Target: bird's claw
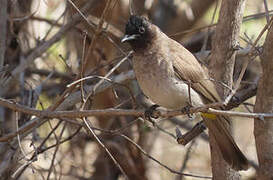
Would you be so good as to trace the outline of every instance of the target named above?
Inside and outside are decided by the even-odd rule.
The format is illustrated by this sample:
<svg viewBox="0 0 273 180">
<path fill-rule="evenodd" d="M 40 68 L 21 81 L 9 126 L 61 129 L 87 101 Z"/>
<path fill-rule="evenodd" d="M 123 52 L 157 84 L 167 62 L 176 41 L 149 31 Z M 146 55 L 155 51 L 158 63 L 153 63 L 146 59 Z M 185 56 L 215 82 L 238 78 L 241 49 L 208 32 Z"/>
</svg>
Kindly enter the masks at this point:
<svg viewBox="0 0 273 180">
<path fill-rule="evenodd" d="M 188 114 L 186 115 L 190 118 L 192 118 L 192 112 L 191 114 L 190 109 L 193 107 L 191 105 L 187 105 L 181 109 L 181 112 L 184 114 Z"/>
<path fill-rule="evenodd" d="M 154 125 L 155 123 L 152 119 L 152 118 L 156 119 L 158 118 L 158 114 L 157 116 L 155 112 L 156 111 L 156 107 L 157 108 L 160 106 L 156 104 L 151 106 L 144 112 L 144 115 L 145 119 L 149 121 Z"/>
</svg>

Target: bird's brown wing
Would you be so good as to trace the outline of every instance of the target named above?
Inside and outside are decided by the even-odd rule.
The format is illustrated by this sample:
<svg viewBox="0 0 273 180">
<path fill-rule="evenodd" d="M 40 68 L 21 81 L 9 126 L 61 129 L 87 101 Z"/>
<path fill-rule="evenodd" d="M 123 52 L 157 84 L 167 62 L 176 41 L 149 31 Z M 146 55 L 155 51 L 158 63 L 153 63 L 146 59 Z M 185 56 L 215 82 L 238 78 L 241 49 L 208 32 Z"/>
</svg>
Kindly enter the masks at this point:
<svg viewBox="0 0 273 180">
<path fill-rule="evenodd" d="M 182 46 L 175 41 L 170 39 L 170 45 L 169 43 L 170 52 L 172 57 L 175 74 L 178 78 L 191 84 L 191 88 L 192 88 L 202 96 L 206 103 L 210 103 L 222 101 L 218 94 L 215 87 L 214 83 L 209 79 L 209 76 L 205 68 L 202 67 L 194 56 L 187 50 Z M 238 170 L 244 170 L 248 169 L 248 163 L 247 159 L 236 144 L 233 138 L 230 134 L 227 127 L 229 126 L 229 117 L 220 115 L 212 119 L 207 118 L 207 117 L 202 115 L 204 121 L 210 132 L 214 137 L 222 154 L 224 159 L 230 164 L 233 169 Z"/>
<path fill-rule="evenodd" d="M 187 82 L 190 83 L 191 87 L 200 94 L 201 94 L 206 101 L 211 103 L 213 102 L 217 102 L 221 101 L 221 99 L 218 94 L 215 87 L 213 82 L 210 80 L 207 72 L 205 68 L 201 66 L 195 57 L 186 49 L 175 41 L 170 39 L 171 43 L 170 47 L 170 51 L 172 58 L 173 62 L 173 66 L 177 77 L 182 80 Z"/>
</svg>

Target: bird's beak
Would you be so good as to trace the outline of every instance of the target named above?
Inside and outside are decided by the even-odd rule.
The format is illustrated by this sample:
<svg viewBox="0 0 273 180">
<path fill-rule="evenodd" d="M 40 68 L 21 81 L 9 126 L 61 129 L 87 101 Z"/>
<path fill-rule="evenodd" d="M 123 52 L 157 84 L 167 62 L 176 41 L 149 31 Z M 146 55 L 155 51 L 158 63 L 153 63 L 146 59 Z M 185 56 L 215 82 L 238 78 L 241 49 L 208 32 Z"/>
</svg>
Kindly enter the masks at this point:
<svg viewBox="0 0 273 180">
<path fill-rule="evenodd" d="M 122 43 L 127 42 L 125 41 L 135 40 L 139 38 L 141 36 L 137 34 L 132 34 L 134 35 L 125 35 L 121 40 Z"/>
</svg>

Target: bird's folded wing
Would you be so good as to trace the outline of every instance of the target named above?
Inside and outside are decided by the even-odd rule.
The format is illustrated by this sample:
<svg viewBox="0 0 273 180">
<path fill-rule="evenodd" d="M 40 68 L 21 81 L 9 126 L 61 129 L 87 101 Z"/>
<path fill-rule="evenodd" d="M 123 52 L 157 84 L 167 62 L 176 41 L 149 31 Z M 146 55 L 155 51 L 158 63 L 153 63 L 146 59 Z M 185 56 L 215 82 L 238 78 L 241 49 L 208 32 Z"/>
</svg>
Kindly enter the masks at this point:
<svg viewBox="0 0 273 180">
<path fill-rule="evenodd" d="M 169 39 L 171 45 L 169 46 L 170 50 L 170 54 L 172 57 L 173 65 L 176 77 L 188 83 L 190 83 L 191 87 L 200 94 L 206 99 L 207 103 L 219 102 L 221 99 L 217 92 L 214 84 L 209 77 L 208 73 L 205 67 L 202 67 L 194 56 L 186 49 L 178 43 L 175 41 L 171 39 Z"/>
</svg>

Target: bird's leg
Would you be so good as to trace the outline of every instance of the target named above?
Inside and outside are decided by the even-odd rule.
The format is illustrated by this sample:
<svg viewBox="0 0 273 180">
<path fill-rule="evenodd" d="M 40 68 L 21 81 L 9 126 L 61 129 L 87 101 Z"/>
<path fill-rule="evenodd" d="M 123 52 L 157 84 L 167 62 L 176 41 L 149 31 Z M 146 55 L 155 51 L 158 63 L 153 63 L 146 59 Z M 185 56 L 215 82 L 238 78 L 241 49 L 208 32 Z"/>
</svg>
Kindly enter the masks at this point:
<svg viewBox="0 0 273 180">
<path fill-rule="evenodd" d="M 189 118 L 192 118 L 192 114 L 190 114 L 190 108 L 194 106 L 192 106 L 191 91 L 191 83 L 192 83 L 189 79 L 187 82 L 188 87 L 188 91 L 189 101 L 185 107 L 183 107 L 181 111 L 183 112 L 181 113 L 186 113 Z"/>
<path fill-rule="evenodd" d="M 189 79 L 187 85 L 188 83 L 188 88 L 189 102 L 190 106 L 192 106 L 191 93 L 191 82 Z"/>
<path fill-rule="evenodd" d="M 144 115 L 145 119 L 146 119 L 152 123 L 154 125 L 155 122 L 150 118 L 152 118 L 157 119 L 158 117 L 155 113 L 157 107 L 158 109 L 159 105 L 155 104 L 149 107 L 149 108 L 145 110 Z"/>
<path fill-rule="evenodd" d="M 192 113 L 191 115 L 190 110 L 193 106 L 190 104 L 187 105 L 181 109 L 181 112 L 184 114 L 188 114 L 186 115 L 190 118 L 192 118 Z"/>
</svg>

